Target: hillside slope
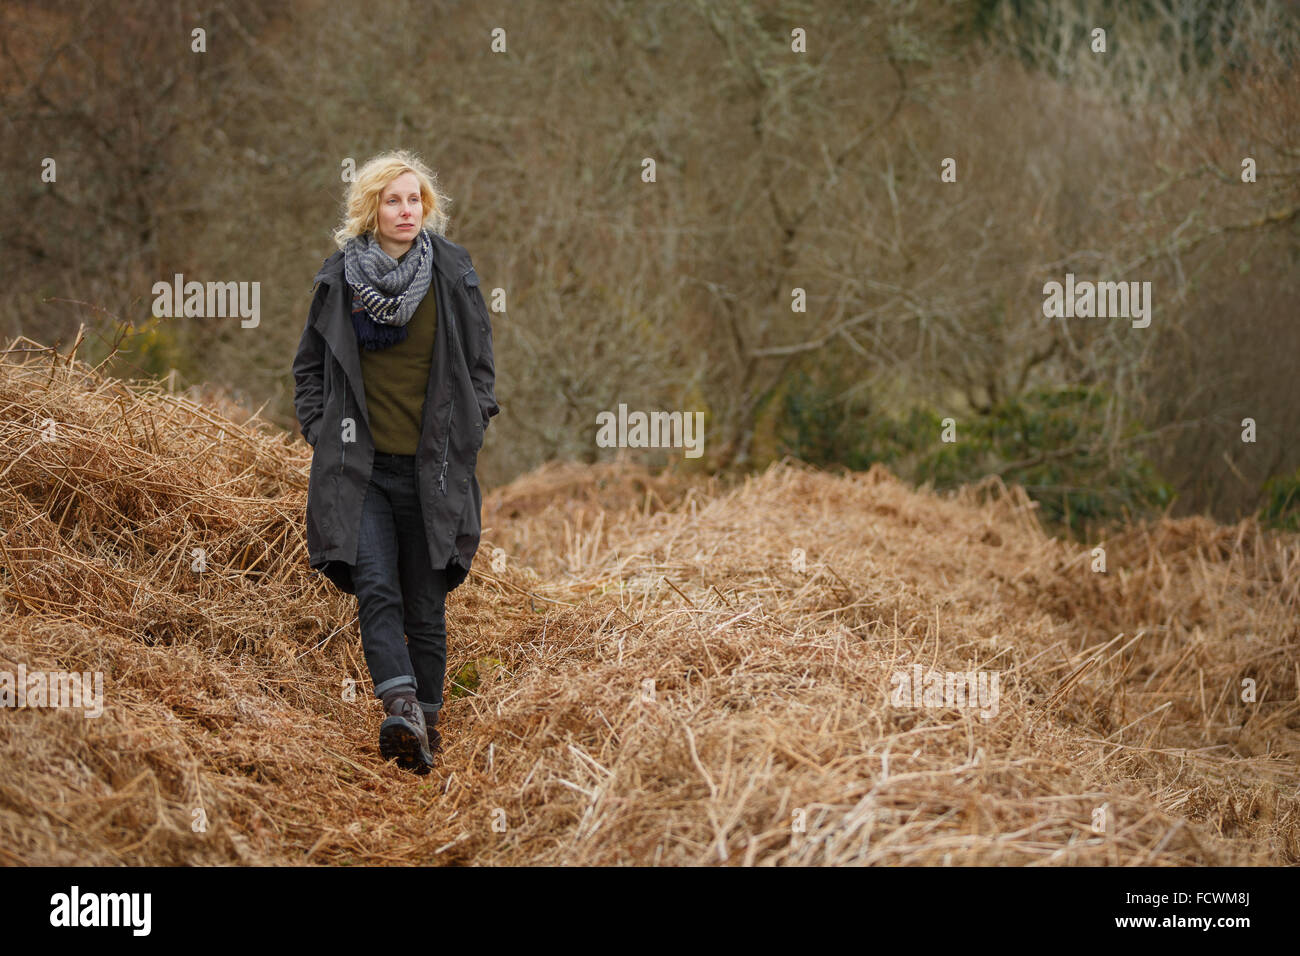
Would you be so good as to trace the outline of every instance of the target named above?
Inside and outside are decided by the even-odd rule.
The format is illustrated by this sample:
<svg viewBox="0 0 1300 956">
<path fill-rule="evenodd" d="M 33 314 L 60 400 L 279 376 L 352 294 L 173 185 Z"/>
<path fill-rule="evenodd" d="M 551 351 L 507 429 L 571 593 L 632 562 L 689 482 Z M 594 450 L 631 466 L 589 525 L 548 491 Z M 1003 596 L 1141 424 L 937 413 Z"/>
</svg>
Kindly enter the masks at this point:
<svg viewBox="0 0 1300 956">
<path fill-rule="evenodd" d="M 1300 705 L 1296 702 L 1300 542 L 1255 527 L 1167 520 L 1106 542 L 1106 573 L 1096 573 L 1088 550 L 1044 536 L 1022 491 L 993 483 L 948 497 L 908 489 L 882 468 L 842 478 L 783 463 L 735 487 L 649 474 L 633 465 L 550 465 L 488 495 L 476 573 L 449 598 L 449 676 L 461 675 L 443 712 L 444 753 L 433 775 L 419 779 L 380 762 L 374 742 L 381 709 L 369 692 L 352 599 L 307 571 L 303 523 L 310 448 L 217 398 L 203 404 L 144 385 L 120 384 L 51 352 L 7 352 L 0 360 L 0 670 L 104 672 L 105 713 L 96 719 L 67 708 L 8 709 L 0 722 L 0 862 L 42 864 L 305 863 L 878 864 L 1292 864 L 1300 862 Z M 997 674 L 1000 693 L 991 707 L 911 706 L 893 700 L 899 677 L 936 672 Z M 1245 679 L 1255 681 L 1255 701 L 1242 701 Z"/>
</svg>

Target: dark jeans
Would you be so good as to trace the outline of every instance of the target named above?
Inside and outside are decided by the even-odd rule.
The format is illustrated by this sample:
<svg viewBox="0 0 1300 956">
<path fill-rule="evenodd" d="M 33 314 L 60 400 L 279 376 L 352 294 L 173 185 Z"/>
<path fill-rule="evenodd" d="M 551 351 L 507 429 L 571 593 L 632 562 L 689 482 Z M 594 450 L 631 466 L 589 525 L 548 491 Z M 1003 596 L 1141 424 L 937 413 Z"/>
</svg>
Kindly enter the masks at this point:
<svg viewBox="0 0 1300 956">
<path fill-rule="evenodd" d="M 378 695 L 406 685 L 415 690 L 429 727 L 433 728 L 442 704 L 446 659 L 445 603 L 446 599 L 446 571 L 431 567 L 416 479 L 416 457 L 377 453 L 363 504 L 356 563 L 353 573 L 364 656 Z"/>
</svg>

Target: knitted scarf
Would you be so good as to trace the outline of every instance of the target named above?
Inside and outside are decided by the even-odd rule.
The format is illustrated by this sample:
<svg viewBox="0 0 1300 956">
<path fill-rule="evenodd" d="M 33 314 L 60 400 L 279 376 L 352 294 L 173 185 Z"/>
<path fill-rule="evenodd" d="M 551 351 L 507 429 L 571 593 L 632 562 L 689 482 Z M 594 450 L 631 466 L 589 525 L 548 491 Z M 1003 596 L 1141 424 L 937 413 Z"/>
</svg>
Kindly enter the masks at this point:
<svg viewBox="0 0 1300 956">
<path fill-rule="evenodd" d="M 408 337 L 407 325 L 431 285 L 433 261 L 432 243 L 428 231 L 421 229 L 404 261 L 399 262 L 387 254 L 368 233 L 351 239 L 344 246 L 344 271 L 346 280 L 353 290 L 352 321 L 359 345 L 366 350 L 375 351 L 398 344 Z"/>
</svg>

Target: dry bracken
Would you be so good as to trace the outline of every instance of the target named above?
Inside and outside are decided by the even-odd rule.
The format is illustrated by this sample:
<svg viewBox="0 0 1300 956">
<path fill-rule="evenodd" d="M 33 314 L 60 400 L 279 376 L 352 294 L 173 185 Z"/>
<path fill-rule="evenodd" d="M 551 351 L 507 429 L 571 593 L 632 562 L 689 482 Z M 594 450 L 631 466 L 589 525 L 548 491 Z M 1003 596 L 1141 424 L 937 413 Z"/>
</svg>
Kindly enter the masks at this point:
<svg viewBox="0 0 1300 956">
<path fill-rule="evenodd" d="M 1245 522 L 1229 527 L 1196 518 L 1135 526 L 1105 543 L 1105 573 L 1089 549 L 1045 535 L 1023 490 L 993 480 L 948 496 L 909 489 L 884 469 L 837 477 L 784 461 L 738 484 L 648 472 L 632 464 L 549 465 L 487 496 L 482 549 L 470 579 L 448 599 L 449 675 L 478 660 L 475 685 L 448 699 L 441 723 L 445 748 L 434 774 L 419 779 L 379 760 L 374 741 L 381 708 L 370 694 L 352 599 L 308 571 L 303 525 L 310 450 L 300 440 L 223 400 L 174 396 L 156 384 L 112 381 L 84 364 L 20 338 L 0 359 L 0 670 L 103 672 L 106 712 L 95 720 L 74 709 L 28 708 L 0 714 L 0 861 L 11 864 L 392 864 L 893 865 L 1292 864 L 1300 862 L 1297 671 L 1300 542 Z M 893 674 L 927 671 L 998 673 L 1001 701 L 989 718 L 972 707 L 899 707 L 891 701 Z"/>
</svg>

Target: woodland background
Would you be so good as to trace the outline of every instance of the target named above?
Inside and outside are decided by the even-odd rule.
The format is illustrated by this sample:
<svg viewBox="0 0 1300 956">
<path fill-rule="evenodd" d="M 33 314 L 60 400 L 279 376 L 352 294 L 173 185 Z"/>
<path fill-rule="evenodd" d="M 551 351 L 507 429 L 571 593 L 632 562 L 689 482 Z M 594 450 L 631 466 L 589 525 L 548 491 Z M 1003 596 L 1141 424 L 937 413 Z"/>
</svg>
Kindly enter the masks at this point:
<svg viewBox="0 0 1300 956">
<path fill-rule="evenodd" d="M 0 331 L 69 349 L 84 324 L 79 354 L 125 378 L 174 376 L 175 388 L 216 386 L 295 433 L 290 366 L 343 194 L 341 163 L 399 146 L 423 155 L 454 200 L 449 237 L 470 249 L 487 293 L 503 289 L 507 308 L 493 316 L 500 414 L 479 460 L 484 485 L 500 484 L 547 461 L 610 458 L 594 441 L 596 413 L 618 407 L 707 411 L 705 455 L 678 468 L 750 473 L 787 454 L 826 468 L 864 469 L 879 460 L 908 480 L 947 488 L 991 474 L 1024 486 L 1045 518 L 1077 534 L 1131 515 L 1207 513 L 1225 522 L 1256 511 L 1271 525 L 1300 528 L 1300 406 L 1295 389 L 1300 195 L 1300 84 L 1296 83 L 1297 5 L 1277 2 L 752 2 L 366 3 L 144 0 L 136 3 L 6 3 L 0 14 L 0 257 L 7 292 L 0 304 Z M 180 271 L 187 279 L 261 282 L 261 325 L 244 330 L 237 319 L 152 319 L 150 286 Z M 1044 319 L 1042 284 L 1076 277 L 1153 283 L 1152 325 L 1134 330 L 1126 319 Z M 625 449 L 622 456 L 660 466 L 669 453 Z M 939 422 L 953 416 L 960 441 L 941 443 Z M 57 159 L 58 182 L 41 182 L 42 158 Z M 807 54 L 790 52 L 793 28 L 807 31 Z M 808 312 L 791 312 L 793 288 L 807 289 Z M 944 158 L 957 160 L 957 183 L 939 181 Z M 656 159 L 657 182 L 641 182 L 642 158 Z M 508 53 L 490 52 L 495 27 L 506 30 Z M 1093 28 L 1106 29 L 1107 53 L 1090 50 Z M 191 53 L 191 30 L 205 29 L 207 52 Z M 1244 417 L 1257 421 L 1258 441 L 1240 440 Z M 1257 182 L 1241 182 L 1243 158 L 1256 160 Z"/>
</svg>

